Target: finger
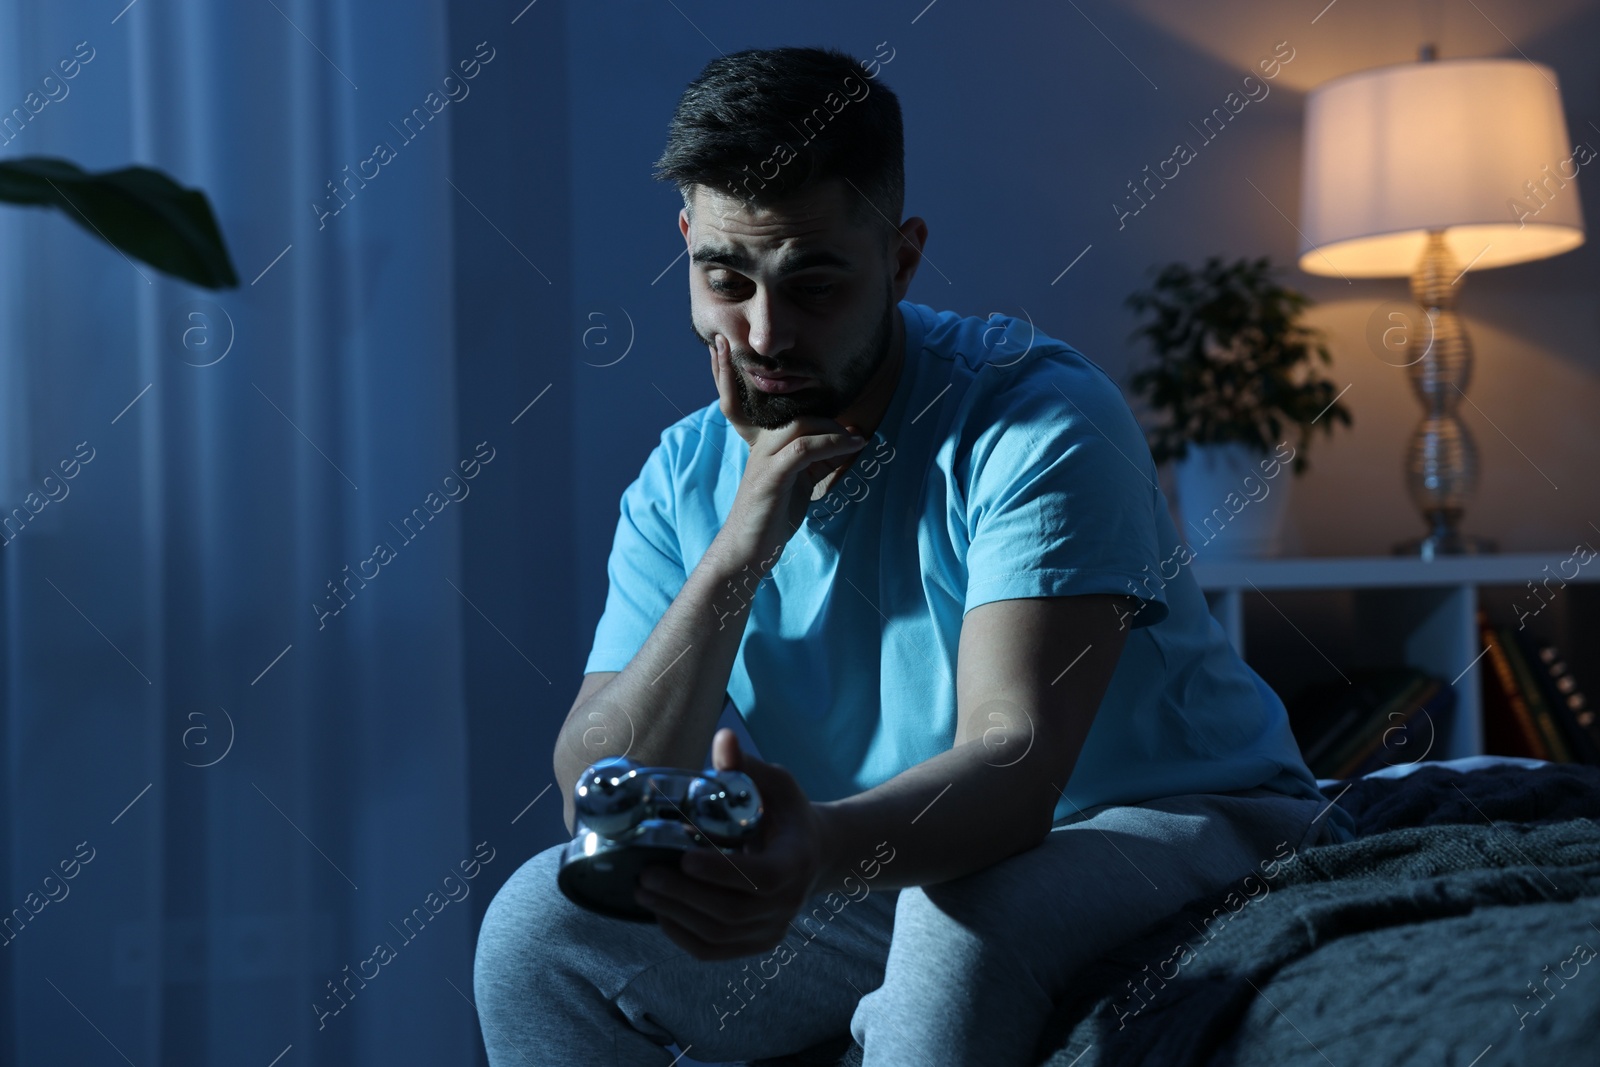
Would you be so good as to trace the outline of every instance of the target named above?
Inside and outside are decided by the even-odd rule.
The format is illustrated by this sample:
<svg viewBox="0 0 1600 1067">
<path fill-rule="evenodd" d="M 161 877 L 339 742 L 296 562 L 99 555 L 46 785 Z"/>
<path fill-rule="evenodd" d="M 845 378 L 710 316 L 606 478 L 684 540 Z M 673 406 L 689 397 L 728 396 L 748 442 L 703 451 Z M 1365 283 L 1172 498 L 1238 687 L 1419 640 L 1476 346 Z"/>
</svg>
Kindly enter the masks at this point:
<svg viewBox="0 0 1600 1067">
<path fill-rule="evenodd" d="M 762 887 L 774 885 L 770 869 L 757 869 L 755 862 L 758 854 L 745 852 L 724 853 L 720 849 L 704 848 L 687 852 L 682 862 L 682 876 L 702 885 L 716 886 L 726 890 L 752 894 L 760 892 Z M 692 855 L 696 861 L 689 861 Z"/>
<path fill-rule="evenodd" d="M 753 756 L 747 756 L 742 771 L 749 776 L 766 803 L 768 807 L 778 806 L 786 809 L 797 803 L 809 800 L 797 788 L 798 784 L 791 773 L 781 764 L 767 762 Z"/>
<path fill-rule="evenodd" d="M 859 428 L 853 425 L 847 426 L 832 418 L 819 415 L 803 414 L 797 416 L 785 426 L 785 430 L 796 430 L 796 436 L 810 436 L 834 434 L 846 435 L 851 434 L 860 434 Z"/>
<path fill-rule="evenodd" d="M 664 910 L 677 916 L 698 915 L 701 922 L 732 928 L 739 928 L 770 920 L 775 906 L 771 900 L 748 892 L 740 892 L 699 882 L 681 875 L 670 878 L 656 878 L 648 889 L 642 884 L 635 886 L 635 900 L 653 910 Z"/>
<path fill-rule="evenodd" d="M 841 471 L 853 461 L 854 453 L 841 458 L 832 458 L 811 463 L 804 472 L 809 480 L 809 488 L 813 489 L 832 474 Z"/>
<path fill-rule="evenodd" d="M 713 765 L 716 770 L 741 770 L 743 757 L 736 734 L 731 728 L 723 727 L 716 732 L 713 739 Z"/>
<path fill-rule="evenodd" d="M 730 389 L 725 379 L 720 356 L 722 341 L 721 335 L 715 335 L 709 349 L 713 379 L 718 392 L 720 409 L 730 422 L 734 423 L 735 415 L 733 402 L 736 398 L 730 395 Z"/>
<path fill-rule="evenodd" d="M 865 439 L 845 433 L 841 427 L 838 431 L 806 432 L 803 427 L 799 433 L 779 448 L 776 454 L 802 472 L 809 473 L 815 468 L 820 468 L 824 475 L 849 464 L 865 446 Z M 822 478 L 813 476 L 813 485 Z M 799 423 L 798 418 L 790 427 Z"/>
<path fill-rule="evenodd" d="M 711 349 L 713 374 L 719 396 L 719 407 L 727 420 L 747 443 L 753 443 L 758 431 L 744 418 L 735 382 L 736 371 L 732 365 L 731 348 L 723 335 L 716 334 Z"/>
<path fill-rule="evenodd" d="M 707 945 L 698 938 L 689 933 L 668 918 L 657 915 L 656 920 L 658 926 L 666 937 L 695 959 L 707 961 L 720 959 L 720 949 Z"/>
<path fill-rule="evenodd" d="M 770 877 L 771 871 L 770 865 L 753 863 L 761 854 L 741 850 L 727 851 L 714 846 L 699 845 L 685 851 L 676 869 L 671 869 L 668 873 L 695 886 L 714 886 L 748 895 L 762 893 L 776 884 L 778 879 Z"/>
<path fill-rule="evenodd" d="M 781 837 L 768 842 L 762 852 L 738 850 L 728 852 L 708 847 L 697 847 L 685 853 L 680 863 L 680 876 L 746 895 L 769 893 L 788 882 L 797 866 L 787 849 L 794 846 Z"/>
<path fill-rule="evenodd" d="M 635 898 L 638 903 L 650 909 L 658 918 L 667 918 L 702 942 L 712 945 L 727 945 L 759 939 L 765 931 L 772 928 L 773 916 L 769 908 L 764 902 L 762 914 L 740 921 L 735 921 L 729 915 L 709 910 L 705 899 L 688 900 L 669 895 L 637 889 Z"/>
<path fill-rule="evenodd" d="M 709 943 L 698 937 L 668 917 L 658 916 L 658 923 L 664 935 L 693 957 L 703 961 L 726 961 L 757 954 L 775 947 L 782 936 L 770 937 L 754 943 L 722 945 Z"/>
</svg>

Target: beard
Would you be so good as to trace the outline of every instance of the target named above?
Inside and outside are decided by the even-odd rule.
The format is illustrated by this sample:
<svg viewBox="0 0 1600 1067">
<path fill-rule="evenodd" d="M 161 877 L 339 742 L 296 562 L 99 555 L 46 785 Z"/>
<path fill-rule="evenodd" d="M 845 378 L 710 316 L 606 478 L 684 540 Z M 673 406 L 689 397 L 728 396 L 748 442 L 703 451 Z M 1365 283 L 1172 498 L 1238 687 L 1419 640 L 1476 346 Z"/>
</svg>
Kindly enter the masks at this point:
<svg viewBox="0 0 1600 1067">
<path fill-rule="evenodd" d="M 872 333 L 829 375 L 820 370 L 783 364 L 780 372 L 814 376 L 811 382 L 795 392 L 776 394 L 766 393 L 754 388 L 748 381 L 743 367 L 747 365 L 745 352 L 732 351 L 736 391 L 744 418 L 753 425 L 768 430 L 780 429 L 802 415 L 836 418 L 857 399 L 888 356 L 893 333 L 893 316 L 898 309 L 886 284 L 884 311 Z M 691 328 L 701 344 L 711 345 L 691 320 Z"/>
</svg>

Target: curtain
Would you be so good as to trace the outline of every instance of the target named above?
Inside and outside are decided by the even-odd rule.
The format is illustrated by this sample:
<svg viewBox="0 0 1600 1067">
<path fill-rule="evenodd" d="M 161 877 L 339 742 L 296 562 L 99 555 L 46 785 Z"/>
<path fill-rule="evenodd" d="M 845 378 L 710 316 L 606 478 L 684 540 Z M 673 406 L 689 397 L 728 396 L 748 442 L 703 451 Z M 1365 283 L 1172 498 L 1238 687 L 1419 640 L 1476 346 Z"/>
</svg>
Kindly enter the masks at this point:
<svg viewBox="0 0 1600 1067">
<path fill-rule="evenodd" d="M 95 171 L 143 163 L 209 196 L 241 281 L 237 289 L 206 292 L 130 260 L 58 213 L 0 205 L 0 513 L 9 518 L 0 550 L 0 798 L 0 1061 L 11 1063 L 378 1064 L 472 1062 L 478 1043 L 471 993 L 473 880 L 514 861 L 467 832 L 459 522 L 470 480 L 493 466 L 497 444 L 458 431 L 454 402 L 450 126 L 471 55 L 451 55 L 445 0 L 261 0 L 232 4 L 151 0 L 0 6 L 0 157 L 58 155 Z"/>
</svg>

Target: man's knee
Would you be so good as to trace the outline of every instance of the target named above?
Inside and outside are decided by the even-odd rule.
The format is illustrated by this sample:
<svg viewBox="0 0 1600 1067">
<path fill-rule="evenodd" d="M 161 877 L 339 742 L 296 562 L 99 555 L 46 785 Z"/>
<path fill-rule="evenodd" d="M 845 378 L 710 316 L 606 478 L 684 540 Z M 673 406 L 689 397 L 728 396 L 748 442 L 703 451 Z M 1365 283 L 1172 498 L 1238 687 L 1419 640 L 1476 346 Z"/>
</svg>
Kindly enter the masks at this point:
<svg viewBox="0 0 1600 1067">
<path fill-rule="evenodd" d="M 1043 985 L 1053 965 L 1051 959 L 1067 946 L 1050 943 L 1062 936 L 1075 936 L 1073 915 L 1093 916 L 1095 902 L 1116 891 L 1115 884 L 1100 877 L 1105 868 L 1097 862 L 1100 840 L 1049 838 L 1040 845 L 954 879 L 901 890 L 897 904 L 894 935 L 901 956 L 915 955 L 918 969 L 946 976 L 969 975 L 991 967 L 1031 975 Z M 1067 850 L 1088 861 L 1081 865 L 1064 861 Z M 1065 849 L 1070 843 L 1088 847 L 1075 850 Z"/>
<path fill-rule="evenodd" d="M 475 997 L 480 1014 L 492 1023 L 528 1009 L 533 1005 L 540 978 L 572 965 L 564 957 L 563 935 L 569 931 L 571 907 L 555 885 L 562 846 L 557 845 L 536 854 L 521 865 L 495 895 L 488 906 L 477 939 L 473 973 Z"/>
<path fill-rule="evenodd" d="M 988 945 L 998 946 L 1005 938 L 1000 935 L 1018 930 L 1020 917 L 1033 914 L 1042 906 L 1048 906 L 1051 897 L 1061 887 L 1031 873 L 1036 857 L 1012 856 L 956 878 L 902 892 L 899 907 L 907 909 L 907 917 L 921 921 L 934 920 L 961 928 Z"/>
</svg>

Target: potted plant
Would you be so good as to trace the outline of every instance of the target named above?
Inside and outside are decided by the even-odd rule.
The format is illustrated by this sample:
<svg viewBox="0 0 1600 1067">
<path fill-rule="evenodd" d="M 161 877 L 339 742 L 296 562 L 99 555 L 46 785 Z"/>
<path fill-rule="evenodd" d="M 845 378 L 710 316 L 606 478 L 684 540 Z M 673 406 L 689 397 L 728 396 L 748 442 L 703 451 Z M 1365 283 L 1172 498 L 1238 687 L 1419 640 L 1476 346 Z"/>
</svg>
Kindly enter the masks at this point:
<svg viewBox="0 0 1600 1067">
<path fill-rule="evenodd" d="M 1180 509 L 1194 556 L 1206 545 L 1215 555 L 1241 557 L 1276 553 L 1292 480 L 1308 468 L 1307 448 L 1316 429 L 1331 434 L 1334 422 L 1351 423 L 1351 413 L 1339 402 L 1336 384 L 1317 375 L 1314 361 L 1332 362 L 1322 334 L 1297 321 L 1310 301 L 1302 294 L 1276 282 L 1267 256 L 1228 264 L 1213 255 L 1198 271 L 1178 262 L 1159 268 L 1153 287 L 1130 294 L 1125 304 L 1146 319 L 1130 337 L 1149 342 L 1156 361 L 1132 376 L 1130 385 L 1164 421 L 1147 431 L 1155 462 L 1174 461 Z"/>
</svg>

